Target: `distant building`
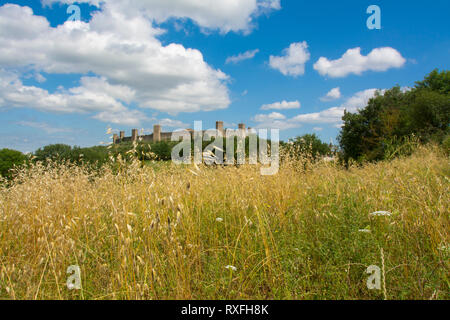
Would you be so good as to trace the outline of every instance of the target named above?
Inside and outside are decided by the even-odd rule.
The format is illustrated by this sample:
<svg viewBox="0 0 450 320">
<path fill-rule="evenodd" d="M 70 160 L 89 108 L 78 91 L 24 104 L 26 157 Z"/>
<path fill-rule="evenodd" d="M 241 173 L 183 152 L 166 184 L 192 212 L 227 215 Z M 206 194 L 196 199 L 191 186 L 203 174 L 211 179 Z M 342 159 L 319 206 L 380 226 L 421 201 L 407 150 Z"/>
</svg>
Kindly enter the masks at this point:
<svg viewBox="0 0 450 320">
<path fill-rule="evenodd" d="M 138 129 L 132 129 L 131 137 L 126 137 L 124 131 L 120 131 L 120 135 L 114 134 L 113 137 L 113 143 L 116 144 L 124 142 L 135 142 L 139 141 L 148 142 L 152 142 L 171 141 L 172 136 L 173 132 L 162 132 L 161 125 L 153 125 L 153 133 L 148 135 L 139 135 Z M 220 121 L 216 121 L 216 130 L 220 132 L 224 137 L 225 135 L 224 122 Z M 243 123 L 238 125 L 238 129 L 246 131 L 246 125 Z M 193 135 L 194 131 L 193 129 L 185 129 Z"/>
</svg>

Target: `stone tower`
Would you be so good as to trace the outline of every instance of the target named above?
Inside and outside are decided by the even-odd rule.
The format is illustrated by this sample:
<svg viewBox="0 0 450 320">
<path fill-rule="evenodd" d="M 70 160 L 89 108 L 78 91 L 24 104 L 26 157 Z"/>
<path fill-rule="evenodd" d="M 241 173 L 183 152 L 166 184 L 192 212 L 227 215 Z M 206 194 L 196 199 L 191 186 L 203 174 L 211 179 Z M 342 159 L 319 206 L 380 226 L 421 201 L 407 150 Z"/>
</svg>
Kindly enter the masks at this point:
<svg viewBox="0 0 450 320">
<path fill-rule="evenodd" d="M 138 138 L 138 130 L 136 129 L 132 129 L 132 142 L 137 142 Z"/>
<path fill-rule="evenodd" d="M 154 125 L 153 128 L 153 142 L 160 142 L 161 140 L 161 126 L 159 125 Z"/>
<path fill-rule="evenodd" d="M 223 121 L 217 121 L 216 124 L 216 129 L 223 137 L 224 135 L 224 125 Z"/>
</svg>

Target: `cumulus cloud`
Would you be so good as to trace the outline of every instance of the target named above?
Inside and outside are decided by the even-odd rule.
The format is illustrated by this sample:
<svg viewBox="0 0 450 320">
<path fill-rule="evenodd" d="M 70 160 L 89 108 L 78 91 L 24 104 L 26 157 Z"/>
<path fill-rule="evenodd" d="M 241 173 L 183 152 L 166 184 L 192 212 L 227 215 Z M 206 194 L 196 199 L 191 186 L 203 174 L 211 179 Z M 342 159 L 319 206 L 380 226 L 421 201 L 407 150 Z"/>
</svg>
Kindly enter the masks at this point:
<svg viewBox="0 0 450 320">
<path fill-rule="evenodd" d="M 340 123 L 345 110 L 349 112 L 356 112 L 357 110 L 365 107 L 370 99 L 374 97 L 376 92 L 379 91 L 376 89 L 369 89 L 362 91 L 358 92 L 353 96 L 345 101 L 342 105 L 324 110 L 320 112 L 314 113 L 301 114 L 291 119 L 291 121 L 302 123 L 326 123 L 331 124 L 336 123 Z"/>
<path fill-rule="evenodd" d="M 38 87 L 24 85 L 17 74 L 5 71 L 0 69 L 0 108 L 17 108 L 24 107 L 33 108 L 42 111 L 62 113 L 86 113 L 98 111 L 105 111 L 114 112 L 126 110 L 125 106 L 105 91 L 99 90 L 93 90 L 88 87 L 84 86 L 75 87 L 68 90 L 60 90 L 54 93 L 50 93 L 46 90 Z M 118 95 L 122 88 L 118 85 L 114 86 L 105 83 L 105 86 L 109 86 L 117 88 Z M 89 83 L 89 78 L 82 78 L 81 83 Z M 102 80 L 91 80 L 100 82 Z"/>
<path fill-rule="evenodd" d="M 43 4 L 50 5 L 53 3 L 61 3 L 65 4 L 78 3 L 87 3 L 99 7 L 100 5 L 114 8 L 116 12 L 121 12 L 128 16 L 135 16 L 137 11 L 143 14 L 147 17 L 159 23 L 163 22 L 171 18 L 187 18 L 193 20 L 199 27 L 209 30 L 219 30 L 223 33 L 234 32 L 239 32 L 249 33 L 254 27 L 254 19 L 262 14 L 281 9 L 280 0 L 171 0 L 76 0 L 43 0 Z"/>
<path fill-rule="evenodd" d="M 256 128 L 267 129 L 276 129 L 285 130 L 301 126 L 300 124 L 292 122 L 293 121 L 286 120 L 286 116 L 277 112 L 273 112 L 269 114 L 258 114 L 253 117 L 252 120 L 257 123 Z"/>
<path fill-rule="evenodd" d="M 255 56 L 259 51 L 259 49 L 254 49 L 256 50 L 250 50 L 243 53 L 241 53 L 237 55 L 228 57 L 226 60 L 226 64 L 233 63 L 235 64 L 245 60 L 253 59 Z"/>
<path fill-rule="evenodd" d="M 261 110 L 283 110 L 294 109 L 298 109 L 302 106 L 301 105 L 299 101 L 295 101 L 289 102 L 285 100 L 281 101 L 283 102 L 277 102 L 270 104 L 266 104 L 261 107 Z"/>
<path fill-rule="evenodd" d="M 287 48 L 283 50 L 283 56 L 270 56 L 269 64 L 271 68 L 275 69 L 279 71 L 286 76 L 292 76 L 296 77 L 305 73 L 305 66 L 306 62 L 310 59 L 310 54 L 308 50 L 307 42 L 303 41 L 305 42 L 293 43 Z"/>
<path fill-rule="evenodd" d="M 162 30 L 152 27 L 152 22 L 142 15 L 129 17 L 109 6 L 104 6 L 101 11 L 96 12 L 89 23 L 79 22 L 68 22 L 52 28 L 45 17 L 33 15 L 32 8 L 9 4 L 0 7 L 0 67 L 4 70 L 26 70 L 37 73 L 96 75 L 80 79 L 80 86 L 61 92 L 50 93 L 45 89 L 23 85 L 19 77 L 9 73 L 8 77 L 0 79 L 0 107 L 28 107 L 47 111 L 70 112 L 102 112 L 95 117 L 102 121 L 133 124 L 144 118 L 141 111 L 133 111 L 127 116 L 128 105 L 133 103 L 142 108 L 148 108 L 172 114 L 183 112 L 211 111 L 227 108 L 230 102 L 227 84 L 228 76 L 221 71 L 213 68 L 206 63 L 200 51 L 177 44 L 162 45 L 156 37 L 161 34 Z"/>
<path fill-rule="evenodd" d="M 264 122 L 268 120 L 279 120 L 287 118 L 282 114 L 277 112 L 274 112 L 270 114 L 259 114 L 254 117 L 253 120 L 257 122 Z"/>
<path fill-rule="evenodd" d="M 287 118 L 283 115 L 276 112 L 268 115 L 259 114 L 252 118 L 253 121 L 257 122 L 257 128 L 278 128 L 282 130 L 297 128 L 305 124 L 326 124 L 336 128 L 340 128 L 342 124 L 342 117 L 344 114 L 345 110 L 349 112 L 356 112 L 357 110 L 365 107 L 370 99 L 374 97 L 377 91 L 384 92 L 383 90 L 372 89 L 368 89 L 363 91 L 358 92 L 339 106 L 329 108 L 319 112 L 300 114 L 291 118 Z M 323 127 L 316 126 L 313 130 L 318 131 L 323 130 Z"/>
<path fill-rule="evenodd" d="M 341 95 L 340 88 L 338 87 L 330 90 L 325 96 L 320 99 L 322 101 L 326 101 L 324 102 L 336 100 L 341 98 Z"/>
<path fill-rule="evenodd" d="M 389 47 L 377 48 L 372 50 L 367 56 L 361 55 L 361 48 L 356 48 L 347 50 L 342 57 L 336 60 L 330 60 L 322 56 L 314 65 L 314 69 L 319 72 L 322 76 L 329 76 L 333 78 L 344 77 L 350 74 L 360 75 L 366 71 L 374 71 L 378 72 L 385 71 L 392 68 L 399 68 L 403 66 L 406 61 L 398 51 Z"/>
</svg>

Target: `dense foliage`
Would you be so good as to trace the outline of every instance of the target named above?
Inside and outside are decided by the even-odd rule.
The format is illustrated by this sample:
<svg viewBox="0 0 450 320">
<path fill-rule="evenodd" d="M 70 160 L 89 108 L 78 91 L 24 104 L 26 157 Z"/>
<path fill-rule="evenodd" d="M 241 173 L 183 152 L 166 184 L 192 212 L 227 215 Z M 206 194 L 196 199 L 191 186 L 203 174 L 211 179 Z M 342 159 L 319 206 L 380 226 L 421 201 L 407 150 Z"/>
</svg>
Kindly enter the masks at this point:
<svg viewBox="0 0 450 320">
<path fill-rule="evenodd" d="M 72 147 L 68 145 L 60 144 L 56 144 L 52 145 L 49 145 L 39 149 L 34 153 L 34 161 L 46 162 L 51 161 L 59 162 L 66 161 L 79 164 L 81 163 L 85 163 L 101 165 L 108 161 L 108 152 L 106 147 L 99 146 L 87 148 L 81 148 L 76 146 Z"/>
<path fill-rule="evenodd" d="M 49 145 L 37 150 L 34 154 L 34 161 L 47 162 L 50 160 L 56 162 L 69 162 L 79 164 L 83 163 L 94 164 L 97 166 L 107 163 L 111 157 L 116 159 L 120 156 L 121 159 L 130 160 L 137 158 L 142 161 L 170 161 L 172 158 L 172 149 L 180 142 L 165 141 L 156 143 L 138 142 L 135 144 L 129 142 L 112 145 L 108 147 L 103 146 L 99 146 L 87 148 L 73 147 L 62 144 Z M 202 150 L 215 142 L 214 138 L 210 141 L 203 141 L 202 146 Z M 226 155 L 227 143 L 225 137 L 220 147 Z M 245 150 L 247 157 L 249 154 L 249 137 L 247 137 L 245 142 L 246 150 Z M 235 138 L 234 145 L 234 153 L 236 153 L 238 146 L 237 138 Z M 191 155 L 194 151 L 194 143 L 192 140 L 191 145 Z M 212 154 L 217 153 L 218 149 L 212 149 Z M 270 141 L 267 141 L 268 145 L 270 145 Z"/>
<path fill-rule="evenodd" d="M 434 70 L 422 81 L 417 82 L 415 87 L 410 90 L 403 90 L 397 86 L 384 92 L 378 92 L 375 97 L 370 100 L 365 108 L 355 113 L 346 112 L 343 118 L 344 125 L 338 139 L 344 160 L 354 159 L 359 161 L 366 160 L 371 161 L 385 159 L 388 151 L 394 145 L 400 146 L 414 136 L 422 143 L 433 141 L 441 143 L 445 140 L 449 133 L 450 115 L 450 71 L 442 71 Z"/>
<path fill-rule="evenodd" d="M 25 155 L 18 151 L 7 149 L 4 149 L 0 150 L 0 176 L 7 177 L 5 178 L 10 178 L 12 175 L 11 169 L 22 165 L 26 162 L 27 158 Z"/>
<path fill-rule="evenodd" d="M 332 154 L 332 146 L 328 144 L 321 141 L 319 137 L 315 134 L 304 134 L 306 135 L 296 137 L 295 139 L 290 140 L 290 142 L 282 144 L 285 149 L 289 154 L 295 158 L 299 158 L 303 155 L 309 155 L 316 159 L 320 157 L 328 156 Z"/>
</svg>

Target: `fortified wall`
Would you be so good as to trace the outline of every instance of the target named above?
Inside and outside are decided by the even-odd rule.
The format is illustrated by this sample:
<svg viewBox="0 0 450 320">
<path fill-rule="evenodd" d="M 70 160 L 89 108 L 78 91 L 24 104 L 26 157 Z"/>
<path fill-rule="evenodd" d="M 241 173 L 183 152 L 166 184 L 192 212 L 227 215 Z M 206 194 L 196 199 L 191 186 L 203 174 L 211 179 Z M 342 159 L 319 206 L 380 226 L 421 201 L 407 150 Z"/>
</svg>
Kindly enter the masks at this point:
<svg viewBox="0 0 450 320">
<path fill-rule="evenodd" d="M 125 131 L 120 131 L 120 134 L 113 134 L 113 143 L 116 144 L 124 142 L 135 142 L 139 141 L 155 143 L 153 142 L 170 141 L 173 133 L 174 132 L 162 132 L 162 128 L 161 125 L 153 125 L 153 133 L 148 135 L 139 135 L 138 129 L 132 129 L 131 136 L 126 138 Z M 216 121 L 216 130 L 222 133 L 223 136 L 225 136 L 225 132 L 224 125 L 223 121 Z M 246 125 L 242 123 L 238 125 L 238 130 L 246 130 Z M 193 129 L 185 129 L 191 133 L 192 137 L 194 133 Z M 251 128 L 248 129 L 251 130 Z"/>
</svg>

